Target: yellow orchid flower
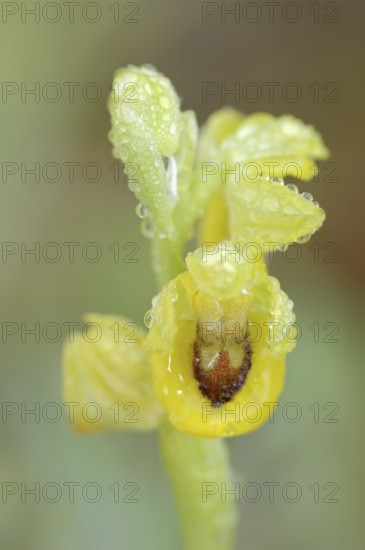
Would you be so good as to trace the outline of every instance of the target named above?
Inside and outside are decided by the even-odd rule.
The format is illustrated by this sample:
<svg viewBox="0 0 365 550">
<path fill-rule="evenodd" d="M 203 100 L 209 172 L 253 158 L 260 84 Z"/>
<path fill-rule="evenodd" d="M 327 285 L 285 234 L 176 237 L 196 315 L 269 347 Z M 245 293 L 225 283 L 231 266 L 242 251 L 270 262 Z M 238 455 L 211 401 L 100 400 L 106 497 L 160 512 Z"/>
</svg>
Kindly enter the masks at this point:
<svg viewBox="0 0 365 550">
<path fill-rule="evenodd" d="M 142 221 L 143 234 L 151 239 L 152 265 L 162 290 L 152 301 L 152 307 L 145 317 L 148 333 L 139 329 L 137 337 L 131 338 L 130 328 L 136 325 L 126 318 L 92 314 L 85 319 L 99 327 L 100 338 L 93 342 L 79 334 L 64 347 L 64 400 L 81 405 L 75 409 L 75 427 L 81 431 L 92 432 L 108 429 L 141 431 L 159 429 L 163 456 L 177 500 L 187 548 L 191 550 L 228 550 L 233 548 L 237 516 L 234 503 L 224 502 L 216 494 L 207 505 L 201 499 L 202 483 L 209 475 L 221 483 L 229 483 L 231 474 L 222 438 L 243 434 L 260 427 L 269 417 L 284 385 L 286 355 L 297 345 L 293 303 L 281 289 L 278 281 L 269 275 L 265 262 L 265 254 L 294 242 L 305 242 L 323 224 L 325 213 L 308 193 L 299 194 L 297 187 L 284 181 L 289 175 L 306 181 L 316 174 L 315 160 L 326 159 L 328 152 L 316 130 L 290 115 L 275 117 L 268 114 L 244 115 L 231 108 L 222 109 L 212 115 L 200 131 L 193 111 L 180 112 L 180 100 L 169 79 L 150 66 L 129 66 L 116 72 L 108 106 L 111 115 L 113 154 L 124 162 L 126 173 L 130 175 L 129 186 L 140 202 L 136 210 Z M 185 250 L 194 233 L 198 221 L 197 249 L 185 256 Z M 101 412 L 96 422 L 84 413 L 91 403 Z M 132 422 L 120 414 L 135 406 Z M 248 246 L 259 252 L 255 257 L 247 253 Z"/>
</svg>

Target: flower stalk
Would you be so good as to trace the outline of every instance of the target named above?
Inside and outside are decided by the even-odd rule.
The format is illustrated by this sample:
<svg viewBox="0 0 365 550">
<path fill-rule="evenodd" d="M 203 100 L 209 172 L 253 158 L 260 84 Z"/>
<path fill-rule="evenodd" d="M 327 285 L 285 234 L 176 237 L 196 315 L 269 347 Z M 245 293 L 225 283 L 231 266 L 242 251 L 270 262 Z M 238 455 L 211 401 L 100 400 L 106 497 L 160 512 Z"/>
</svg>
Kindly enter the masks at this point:
<svg viewBox="0 0 365 550">
<path fill-rule="evenodd" d="M 220 439 L 208 439 L 193 437 L 174 428 L 169 422 L 165 422 L 160 429 L 160 436 L 161 450 L 165 466 L 175 497 L 179 514 L 186 550 L 233 550 L 235 546 L 238 515 L 233 499 L 222 500 L 222 487 L 232 487 L 229 453 L 224 441 Z"/>
</svg>

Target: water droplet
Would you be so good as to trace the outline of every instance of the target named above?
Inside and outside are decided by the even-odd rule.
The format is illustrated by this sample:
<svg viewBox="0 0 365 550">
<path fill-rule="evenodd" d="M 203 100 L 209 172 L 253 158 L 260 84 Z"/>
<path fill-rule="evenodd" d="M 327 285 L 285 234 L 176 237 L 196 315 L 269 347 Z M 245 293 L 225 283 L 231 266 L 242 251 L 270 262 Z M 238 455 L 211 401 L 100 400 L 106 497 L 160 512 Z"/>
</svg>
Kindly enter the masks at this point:
<svg viewBox="0 0 365 550">
<path fill-rule="evenodd" d="M 311 237 L 312 234 L 310 233 L 305 235 L 304 235 L 295 240 L 297 241 L 296 242 L 300 244 L 303 244 L 309 241 Z"/>
<path fill-rule="evenodd" d="M 131 147 L 135 152 L 139 152 L 140 153 L 144 151 L 146 147 L 144 141 L 142 140 L 136 140 L 132 142 Z"/>
<path fill-rule="evenodd" d="M 271 284 L 274 288 L 279 289 L 280 289 L 280 284 L 279 280 L 274 277 L 270 277 Z M 291 243 L 286 244 L 281 246 L 287 247 L 286 248 L 290 246 Z"/>
<path fill-rule="evenodd" d="M 128 182 L 128 186 L 130 190 L 134 193 L 138 193 L 140 190 L 140 183 L 138 181 L 132 180 Z"/>
<path fill-rule="evenodd" d="M 140 219 L 144 219 L 148 217 L 149 212 L 147 207 L 143 204 L 142 203 L 138 203 L 136 207 L 135 211 L 137 215 Z"/>
<path fill-rule="evenodd" d="M 143 235 L 147 238 L 152 238 L 153 236 L 153 227 L 149 219 L 147 218 L 143 220 L 141 224 L 141 231 Z"/>
<path fill-rule="evenodd" d="M 312 204 L 317 207 L 319 207 L 319 203 L 317 201 L 313 201 Z"/>
<path fill-rule="evenodd" d="M 257 181 L 264 179 L 266 181 L 270 182 L 270 183 L 282 186 L 284 185 L 284 181 L 282 178 L 278 177 L 271 177 L 271 176 L 267 174 L 263 174 L 262 172 L 258 172 L 257 179 Z"/>
<path fill-rule="evenodd" d="M 176 302 L 178 299 L 178 292 L 177 294 L 176 290 L 173 290 L 170 295 L 170 298 L 172 302 Z"/>
<path fill-rule="evenodd" d="M 118 156 L 122 159 L 126 158 L 129 152 L 129 147 L 128 147 L 124 145 L 120 145 L 117 149 L 118 152 Z"/>
<path fill-rule="evenodd" d="M 227 436 L 231 436 L 235 433 L 231 426 L 228 424 L 224 427 L 223 431 L 223 435 Z"/>
<path fill-rule="evenodd" d="M 271 182 L 275 184 L 277 184 L 281 186 L 285 185 L 284 184 L 284 183 L 283 179 L 282 179 L 278 177 L 273 177 L 272 179 L 271 177 Z"/>
<path fill-rule="evenodd" d="M 166 96 L 162 96 L 161 98 L 160 96 L 159 102 L 162 108 L 167 109 L 171 108 L 170 107 L 171 101 L 170 103 L 170 98 Z"/>
<path fill-rule="evenodd" d="M 298 193 L 298 187 L 294 184 L 287 184 L 286 187 L 288 189 L 294 192 L 294 193 Z"/>
<path fill-rule="evenodd" d="M 160 294 L 155 295 L 152 299 L 152 306 L 155 307 L 159 301 L 160 299 Z"/>
<path fill-rule="evenodd" d="M 148 310 L 145 315 L 144 318 L 144 323 L 147 328 L 150 329 L 153 323 L 154 318 L 153 317 L 151 310 Z"/>
<path fill-rule="evenodd" d="M 167 182 L 167 192 L 170 204 L 173 205 L 178 198 L 178 192 L 177 188 L 178 184 L 177 179 L 177 164 L 175 158 L 171 155 L 168 159 L 168 163 L 166 172 Z"/>
<path fill-rule="evenodd" d="M 142 67 L 143 71 L 151 74 L 155 74 L 157 73 L 157 69 L 151 64 L 144 64 Z"/>
<path fill-rule="evenodd" d="M 313 197 L 310 193 L 306 192 L 304 192 L 300 195 L 302 195 L 302 197 L 310 201 L 313 201 Z"/>
</svg>

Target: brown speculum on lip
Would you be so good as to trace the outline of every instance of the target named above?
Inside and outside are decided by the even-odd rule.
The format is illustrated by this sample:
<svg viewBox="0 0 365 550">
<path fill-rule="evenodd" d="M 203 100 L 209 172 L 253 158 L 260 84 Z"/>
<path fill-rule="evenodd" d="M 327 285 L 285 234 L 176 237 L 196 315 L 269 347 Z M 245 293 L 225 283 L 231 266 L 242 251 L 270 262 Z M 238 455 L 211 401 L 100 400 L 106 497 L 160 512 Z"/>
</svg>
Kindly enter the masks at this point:
<svg viewBox="0 0 365 550">
<path fill-rule="evenodd" d="M 201 323 L 197 323 L 197 336 L 193 346 L 193 363 L 194 375 L 201 393 L 210 400 L 213 406 L 217 407 L 231 400 L 244 384 L 251 367 L 252 357 L 252 349 L 247 332 L 238 321 L 229 323 L 222 322 L 209 323 L 211 330 L 204 330 Z"/>
</svg>

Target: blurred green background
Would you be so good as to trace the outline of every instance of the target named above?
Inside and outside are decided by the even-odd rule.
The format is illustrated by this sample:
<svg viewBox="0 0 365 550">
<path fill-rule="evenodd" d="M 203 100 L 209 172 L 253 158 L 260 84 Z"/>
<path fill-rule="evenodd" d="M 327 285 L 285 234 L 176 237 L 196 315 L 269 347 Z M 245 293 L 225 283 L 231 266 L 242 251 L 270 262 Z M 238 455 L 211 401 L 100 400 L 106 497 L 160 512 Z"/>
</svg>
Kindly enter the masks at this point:
<svg viewBox="0 0 365 550">
<path fill-rule="evenodd" d="M 157 288 L 149 267 L 148 242 L 141 237 L 134 209 L 136 202 L 122 177 L 114 182 L 106 100 L 114 69 L 129 64 L 151 63 L 170 77 L 183 100 L 183 109 L 194 109 L 201 124 L 210 112 L 228 103 L 247 112 L 291 113 L 318 128 L 331 151 L 336 173 L 326 164 L 317 182 L 303 183 L 303 190 L 310 191 L 328 213 L 325 225 L 306 246 L 298 263 L 276 257 L 271 268 L 295 303 L 296 314 L 304 332 L 296 351 L 289 356 L 287 381 L 275 420 L 255 433 L 228 441 L 238 482 L 254 482 L 264 493 L 256 504 L 254 488 L 240 503 L 239 549 L 284 550 L 363 548 L 364 480 L 364 377 L 362 354 L 365 259 L 363 249 L 365 192 L 360 171 L 364 77 L 359 68 L 365 11 L 363 2 L 300 2 L 300 10 L 280 1 L 271 22 L 266 4 L 241 2 L 241 15 L 224 20 L 221 2 L 206 5 L 196 0 L 175 2 L 139 0 L 135 3 L 106 3 L 75 7 L 74 22 L 70 22 L 68 8 L 60 1 L 58 11 L 42 2 L 39 23 L 17 3 L 2 4 L 1 69 L 3 88 L 1 108 L 1 241 L 26 244 L 57 242 L 99 242 L 104 256 L 97 263 L 86 262 L 76 250 L 75 263 L 68 262 L 65 247 L 60 262 L 21 260 L 20 253 L 1 259 L 1 321 L 22 324 L 80 322 L 84 311 L 123 314 L 140 323 Z M 103 492 L 99 503 L 85 502 L 77 489 L 74 503 L 69 503 L 65 489 L 58 503 L 21 498 L 20 492 L 0 504 L 1 549 L 16 550 L 172 549 L 181 547 L 179 529 L 168 486 L 159 459 L 156 435 L 114 434 L 75 436 L 65 416 L 55 424 L 29 416 L 24 423 L 18 413 L 0 422 L 0 481 L 31 485 L 52 482 L 98 483 Z M 1 344 L 0 401 L 26 404 L 62 402 L 60 364 L 61 342 L 34 341 L 32 335 L 22 339 L 20 332 Z M 202 101 L 202 82 L 226 83 L 227 88 L 255 83 L 263 96 L 252 102 L 215 94 Z M 114 482 L 139 484 L 138 503 L 114 502 L 110 487 Z M 42 168 L 52 161 L 63 168 L 59 179 L 51 172 L 37 181 L 29 174 L 22 177 L 21 163 L 30 168 L 37 161 Z M 287 482 L 299 484 L 303 494 L 297 503 L 287 502 L 281 492 Z M 283 419 L 283 405 L 295 401 L 302 416 L 296 423 Z M 137 263 L 123 263 L 129 241 L 138 243 Z M 94 183 L 92 170 L 83 178 L 82 166 L 96 162 L 103 174 Z M 303 96 L 297 101 L 288 101 L 290 81 L 299 85 Z M 27 94 L 22 102 L 21 89 L 34 87 L 39 82 L 39 101 Z M 279 482 L 273 503 L 269 501 L 266 482 Z M 86 100 L 81 90 L 93 97 L 93 81 L 103 93 L 97 101 Z M 109 246 L 120 242 L 121 261 L 115 263 Z M 58 101 L 49 101 L 56 89 L 47 85 L 54 81 L 63 91 Z M 76 162 L 74 182 L 70 181 L 65 163 Z M 264 82 L 278 82 L 272 102 Z M 77 83 L 73 103 L 68 98 L 69 82 Z M 329 423 L 330 403 L 335 403 L 335 422 Z M 325 502 L 338 485 L 337 502 Z M 218 11 L 202 22 L 203 9 Z M 314 483 L 319 487 L 319 502 L 314 502 Z M 12 176 L 3 172 L 14 166 L 20 171 Z M 337 342 L 328 342 L 335 326 Z M 313 323 L 319 327 L 318 338 L 314 338 Z M 334 263 L 327 261 L 335 245 Z M 313 419 L 318 406 L 319 422 Z M 226 2 L 227 9 L 238 3 Z"/>
</svg>

